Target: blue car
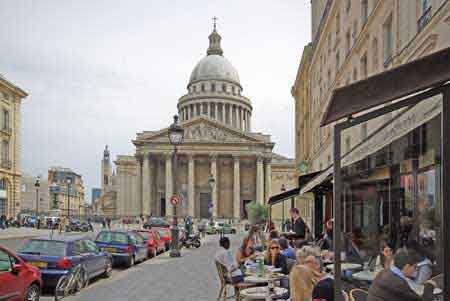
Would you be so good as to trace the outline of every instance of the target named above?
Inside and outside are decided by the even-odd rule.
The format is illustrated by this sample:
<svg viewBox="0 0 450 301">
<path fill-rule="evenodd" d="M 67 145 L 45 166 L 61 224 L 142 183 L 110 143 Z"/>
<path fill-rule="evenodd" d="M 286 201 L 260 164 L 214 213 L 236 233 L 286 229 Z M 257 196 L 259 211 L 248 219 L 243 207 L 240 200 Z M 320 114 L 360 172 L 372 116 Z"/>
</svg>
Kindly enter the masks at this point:
<svg viewBox="0 0 450 301">
<path fill-rule="evenodd" d="M 148 257 L 147 245 L 143 237 L 137 233 L 130 231 L 113 230 L 115 231 L 101 231 L 97 236 L 95 240 L 96 245 L 102 250 L 108 252 L 112 256 L 114 264 L 122 264 L 129 268 L 139 261 L 145 261 Z"/>
<path fill-rule="evenodd" d="M 112 272 L 112 260 L 109 254 L 100 250 L 93 241 L 87 238 L 79 236 L 62 236 L 54 236 L 51 240 L 49 237 L 35 238 L 30 240 L 19 250 L 18 255 L 26 262 L 39 268 L 41 272 L 44 286 L 49 287 L 54 287 L 61 276 L 67 274 L 74 267 L 81 264 L 83 268 L 82 275 L 87 283 L 93 278 L 101 275 L 108 278 Z"/>
</svg>

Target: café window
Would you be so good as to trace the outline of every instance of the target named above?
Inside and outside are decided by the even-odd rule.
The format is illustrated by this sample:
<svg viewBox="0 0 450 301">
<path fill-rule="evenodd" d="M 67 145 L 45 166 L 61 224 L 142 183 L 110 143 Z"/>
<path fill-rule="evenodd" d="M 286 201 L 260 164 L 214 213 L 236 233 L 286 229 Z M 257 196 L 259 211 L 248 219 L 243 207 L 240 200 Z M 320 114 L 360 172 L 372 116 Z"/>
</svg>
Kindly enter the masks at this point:
<svg viewBox="0 0 450 301">
<path fill-rule="evenodd" d="M 420 256 L 421 264 L 428 265 L 430 273 L 423 278 L 419 274 L 411 279 L 417 293 L 425 280 L 443 273 L 443 222 L 443 201 L 441 195 L 442 186 L 441 145 L 442 140 L 441 125 L 442 95 L 437 95 L 418 104 L 396 112 L 396 118 L 390 120 L 371 133 L 348 154 L 341 150 L 342 197 L 341 201 L 343 244 L 345 262 L 359 265 L 360 269 L 347 273 L 345 281 L 367 290 L 369 286 L 356 280 L 363 274 L 375 276 L 384 268 L 377 259 L 381 258 L 382 247 L 386 244 L 392 247 L 394 253 L 405 248 L 413 248 Z M 347 137 L 353 128 L 349 128 L 341 132 L 341 137 Z"/>
</svg>

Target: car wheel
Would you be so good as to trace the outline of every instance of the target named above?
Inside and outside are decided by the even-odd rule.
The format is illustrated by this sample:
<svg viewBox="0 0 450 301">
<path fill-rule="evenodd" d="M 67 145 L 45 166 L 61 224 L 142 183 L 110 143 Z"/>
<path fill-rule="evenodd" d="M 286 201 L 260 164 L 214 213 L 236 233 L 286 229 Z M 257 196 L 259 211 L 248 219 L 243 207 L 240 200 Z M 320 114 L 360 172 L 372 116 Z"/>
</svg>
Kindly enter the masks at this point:
<svg viewBox="0 0 450 301">
<path fill-rule="evenodd" d="M 32 284 L 27 290 L 25 296 L 25 301 L 39 301 L 40 295 L 40 287 L 36 284 Z"/>
<path fill-rule="evenodd" d="M 108 259 L 106 265 L 105 271 L 103 275 L 101 275 L 105 278 L 109 278 L 112 274 L 113 266 L 112 260 L 110 259 Z"/>
</svg>

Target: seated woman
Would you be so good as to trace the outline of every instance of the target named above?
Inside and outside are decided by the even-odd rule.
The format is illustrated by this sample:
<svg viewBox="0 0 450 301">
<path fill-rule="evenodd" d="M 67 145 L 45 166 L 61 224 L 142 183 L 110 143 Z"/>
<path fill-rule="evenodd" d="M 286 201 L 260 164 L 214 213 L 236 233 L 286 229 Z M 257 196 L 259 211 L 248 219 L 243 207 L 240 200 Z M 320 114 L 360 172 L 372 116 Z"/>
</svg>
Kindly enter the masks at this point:
<svg viewBox="0 0 450 301">
<path fill-rule="evenodd" d="M 254 260 L 256 257 L 254 246 L 254 242 L 252 238 L 250 236 L 246 236 L 243 240 L 241 247 L 238 250 L 236 254 L 236 260 L 237 262 L 240 266 L 244 264 L 248 260 Z"/>
<path fill-rule="evenodd" d="M 325 274 L 321 270 L 321 264 L 319 256 L 310 255 L 300 261 L 304 263 L 295 266 L 292 270 L 289 276 L 290 289 L 291 301 L 312 301 L 312 296 L 313 290 L 316 284 L 323 278 Z"/>
<path fill-rule="evenodd" d="M 377 258 L 376 260 L 375 267 L 375 272 L 377 273 L 385 269 L 389 269 L 391 267 L 393 260 L 393 248 L 390 244 L 386 242 L 382 242 L 380 248 L 380 253 Z"/>
<path fill-rule="evenodd" d="M 280 246 L 277 240 L 272 240 L 269 245 L 267 250 L 266 253 L 264 261 L 265 265 L 270 265 L 275 267 L 276 268 L 281 268 L 281 273 L 287 275 L 288 271 L 286 258 L 282 253 L 281 255 Z"/>
</svg>

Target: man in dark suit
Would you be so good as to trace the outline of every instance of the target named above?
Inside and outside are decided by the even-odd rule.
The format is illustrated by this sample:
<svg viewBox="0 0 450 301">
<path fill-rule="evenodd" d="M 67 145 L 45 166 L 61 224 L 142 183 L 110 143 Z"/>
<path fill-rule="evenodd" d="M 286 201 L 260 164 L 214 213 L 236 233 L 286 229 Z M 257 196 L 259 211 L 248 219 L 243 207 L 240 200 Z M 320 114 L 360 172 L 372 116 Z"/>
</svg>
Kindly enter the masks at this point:
<svg viewBox="0 0 450 301">
<path fill-rule="evenodd" d="M 409 250 L 400 250 L 394 257 L 394 262 L 393 266 L 380 272 L 374 280 L 369 289 L 368 301 L 391 301 L 395 300 L 408 301 L 419 301 L 423 298 L 417 294 L 410 286 L 408 283 L 410 278 L 413 278 L 417 273 L 417 263 L 421 262 L 421 258 L 415 251 Z"/>
<path fill-rule="evenodd" d="M 306 235 L 309 230 L 306 224 L 302 218 L 300 217 L 299 210 L 296 208 L 291 208 L 290 211 L 290 215 L 292 219 L 292 230 L 294 233 L 293 237 L 296 241 L 298 247 L 300 248 L 303 243 L 305 242 L 306 236 Z"/>
</svg>

